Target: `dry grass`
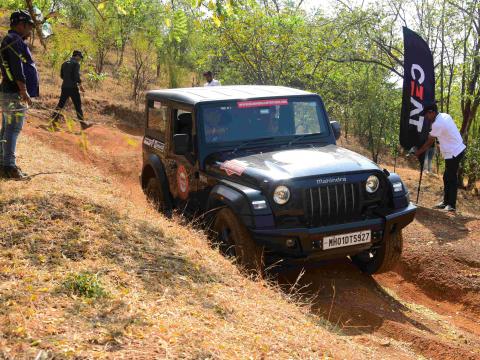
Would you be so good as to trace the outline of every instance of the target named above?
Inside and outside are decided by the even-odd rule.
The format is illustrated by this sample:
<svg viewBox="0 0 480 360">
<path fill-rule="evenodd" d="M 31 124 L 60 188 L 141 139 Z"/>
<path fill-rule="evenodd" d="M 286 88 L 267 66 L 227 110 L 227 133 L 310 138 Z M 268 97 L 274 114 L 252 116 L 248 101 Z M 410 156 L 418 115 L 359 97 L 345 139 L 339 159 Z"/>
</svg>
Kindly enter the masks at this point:
<svg viewBox="0 0 480 360">
<path fill-rule="evenodd" d="M 373 352 L 326 330 L 322 319 L 310 314 L 307 307 L 292 300 L 294 296 L 288 295 L 263 282 L 245 278 L 230 262 L 209 246 L 202 233 L 166 220 L 140 201 L 132 201 L 137 190 L 126 191 L 111 178 L 100 175 L 96 169 L 75 162 L 66 155 L 54 151 L 25 135 L 19 144 L 20 161 L 29 173 L 48 173 L 34 177 L 30 182 L 0 182 L 0 358 L 32 358 L 42 350 L 46 358 L 294 358 L 302 359 L 339 358 L 374 356 Z M 88 297 L 65 289 L 65 281 L 86 272 L 94 274 L 105 296 Z"/>
</svg>

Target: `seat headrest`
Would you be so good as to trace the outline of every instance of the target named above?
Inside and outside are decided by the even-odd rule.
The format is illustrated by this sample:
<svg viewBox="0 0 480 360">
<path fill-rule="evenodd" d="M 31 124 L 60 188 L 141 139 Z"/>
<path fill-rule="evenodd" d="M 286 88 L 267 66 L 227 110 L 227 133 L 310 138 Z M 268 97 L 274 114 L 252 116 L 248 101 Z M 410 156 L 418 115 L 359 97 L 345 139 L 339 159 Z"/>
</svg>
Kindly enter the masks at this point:
<svg viewBox="0 0 480 360">
<path fill-rule="evenodd" d="M 178 116 L 178 121 L 183 125 L 191 125 L 192 123 L 192 114 L 190 113 L 183 113 Z"/>
</svg>

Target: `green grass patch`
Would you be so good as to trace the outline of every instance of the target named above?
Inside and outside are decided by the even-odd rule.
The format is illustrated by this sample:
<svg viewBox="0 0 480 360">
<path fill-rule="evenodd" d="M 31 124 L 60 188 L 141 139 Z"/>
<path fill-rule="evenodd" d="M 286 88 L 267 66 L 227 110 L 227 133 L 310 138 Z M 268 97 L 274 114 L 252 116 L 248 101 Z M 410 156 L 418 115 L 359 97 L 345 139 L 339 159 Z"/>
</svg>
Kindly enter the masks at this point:
<svg viewBox="0 0 480 360">
<path fill-rule="evenodd" d="M 90 272 L 81 272 L 76 274 L 69 274 L 62 284 L 63 289 L 66 293 L 78 296 L 89 298 L 94 298 L 105 297 L 109 295 L 101 283 L 98 275 Z"/>
</svg>

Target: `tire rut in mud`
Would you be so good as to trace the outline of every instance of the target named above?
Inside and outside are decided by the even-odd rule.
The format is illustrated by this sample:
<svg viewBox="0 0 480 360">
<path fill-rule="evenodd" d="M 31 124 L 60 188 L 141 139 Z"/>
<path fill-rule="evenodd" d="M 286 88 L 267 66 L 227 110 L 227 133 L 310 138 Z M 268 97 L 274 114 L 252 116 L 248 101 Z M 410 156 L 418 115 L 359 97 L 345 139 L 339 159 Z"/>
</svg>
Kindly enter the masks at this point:
<svg viewBox="0 0 480 360">
<path fill-rule="evenodd" d="M 417 355 L 421 355 L 430 358 L 447 358 L 480 359 L 480 342 L 477 336 L 449 323 L 448 317 L 440 315 L 423 305 L 404 301 L 389 288 L 372 277 L 362 274 L 347 260 L 339 260 L 316 266 L 312 265 L 305 269 L 303 276 L 297 281 L 298 277 L 302 271 L 300 267 L 280 270 L 276 275 L 276 279 L 282 288 L 289 289 L 294 282 L 304 298 L 312 300 L 312 311 L 326 319 L 326 327 L 333 331 L 354 338 L 361 338 L 366 335 L 383 338 L 388 338 L 401 343 Z"/>
</svg>

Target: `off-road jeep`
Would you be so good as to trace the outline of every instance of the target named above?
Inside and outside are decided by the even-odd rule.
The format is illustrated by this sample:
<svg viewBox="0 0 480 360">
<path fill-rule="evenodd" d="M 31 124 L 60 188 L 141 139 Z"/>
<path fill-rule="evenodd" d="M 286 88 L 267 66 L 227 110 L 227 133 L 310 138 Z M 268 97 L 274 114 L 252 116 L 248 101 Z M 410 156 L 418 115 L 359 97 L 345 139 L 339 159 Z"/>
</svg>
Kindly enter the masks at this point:
<svg viewBox="0 0 480 360">
<path fill-rule="evenodd" d="M 225 253 L 236 257 L 239 263 L 248 269 L 261 269 L 269 261 L 280 258 L 287 262 L 314 261 L 348 256 L 363 271 L 369 274 L 387 271 L 399 260 L 402 250 L 402 229 L 412 221 L 417 208 L 410 203 L 408 190 L 398 175 L 379 168 L 376 164 L 364 157 L 336 145 L 341 132 L 338 123 L 329 121 L 321 98 L 315 94 L 290 88 L 269 86 L 224 86 L 219 87 L 174 89 L 151 91 L 146 94 L 146 124 L 143 145 L 143 167 L 141 175 L 141 185 L 147 195 L 165 215 L 169 216 L 173 211 L 210 215 L 218 242 Z"/>
</svg>

